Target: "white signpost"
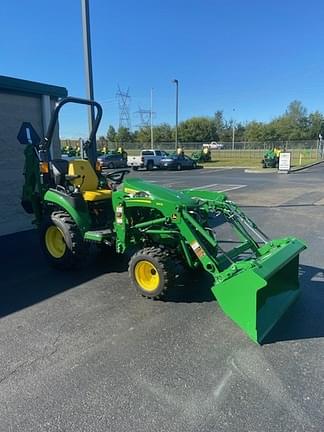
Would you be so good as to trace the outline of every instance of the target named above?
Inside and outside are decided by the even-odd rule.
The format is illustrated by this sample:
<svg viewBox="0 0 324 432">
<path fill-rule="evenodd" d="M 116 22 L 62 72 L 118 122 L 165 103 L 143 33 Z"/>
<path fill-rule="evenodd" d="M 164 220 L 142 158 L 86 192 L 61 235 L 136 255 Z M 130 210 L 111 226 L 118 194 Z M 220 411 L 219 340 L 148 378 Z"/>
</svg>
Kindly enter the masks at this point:
<svg viewBox="0 0 324 432">
<path fill-rule="evenodd" d="M 291 161 L 291 153 L 287 152 L 285 153 L 280 153 L 279 160 L 279 172 L 288 172 L 290 171 Z"/>
</svg>

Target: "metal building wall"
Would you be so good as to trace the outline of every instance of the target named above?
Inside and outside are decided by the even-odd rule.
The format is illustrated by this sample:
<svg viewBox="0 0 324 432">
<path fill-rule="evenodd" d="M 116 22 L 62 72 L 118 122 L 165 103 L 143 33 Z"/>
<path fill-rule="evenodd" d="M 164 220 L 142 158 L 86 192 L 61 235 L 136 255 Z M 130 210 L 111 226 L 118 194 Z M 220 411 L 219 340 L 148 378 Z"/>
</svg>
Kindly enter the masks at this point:
<svg viewBox="0 0 324 432">
<path fill-rule="evenodd" d="M 32 217 L 24 212 L 20 204 L 20 200 L 23 182 L 24 152 L 25 146 L 19 143 L 17 139 L 17 135 L 23 122 L 30 122 L 39 136 L 43 137 L 51 111 L 54 107 L 56 100 L 60 97 L 64 97 L 67 93 L 66 89 L 59 87 L 49 86 L 22 80 L 13 79 L 9 77 L 0 77 L 0 236 L 23 230 L 32 228 L 31 221 Z M 57 129 L 53 157 L 58 157 L 60 153 L 59 144 L 58 131 Z M 47 90 L 47 87 L 51 91 L 58 91 L 61 95 L 40 94 L 42 89 Z M 24 90 L 31 90 L 35 89 L 35 94 Z M 5 87 L 16 86 L 16 88 L 11 89 Z"/>
</svg>

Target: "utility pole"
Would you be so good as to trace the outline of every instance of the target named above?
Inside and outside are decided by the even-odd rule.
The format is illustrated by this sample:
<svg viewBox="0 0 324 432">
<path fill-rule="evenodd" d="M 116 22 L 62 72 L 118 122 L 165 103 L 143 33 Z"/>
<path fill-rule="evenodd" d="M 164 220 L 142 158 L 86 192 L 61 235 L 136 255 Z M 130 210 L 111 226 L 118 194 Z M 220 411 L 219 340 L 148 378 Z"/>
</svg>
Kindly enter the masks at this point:
<svg viewBox="0 0 324 432">
<path fill-rule="evenodd" d="M 151 136 L 151 149 L 155 148 L 154 147 L 154 143 L 153 128 L 153 88 L 151 88 L 151 99 L 150 114 L 150 118 Z"/>
<path fill-rule="evenodd" d="M 93 78 L 92 67 L 91 41 L 90 34 L 90 25 L 89 4 L 89 0 L 81 0 L 82 16 L 83 42 L 85 73 L 86 87 L 87 99 L 94 100 Z M 90 162 L 95 166 L 97 158 L 96 141 L 96 137 L 94 137 L 87 151 L 87 155 Z M 89 133 L 92 131 L 94 123 L 95 116 L 94 107 L 89 105 L 88 110 L 88 115 Z"/>
<path fill-rule="evenodd" d="M 236 149 L 235 148 L 235 122 L 233 118 L 232 129 L 232 150 Z M 233 108 L 233 112 L 235 112 L 235 108 Z"/>
<path fill-rule="evenodd" d="M 171 82 L 175 83 L 176 87 L 176 118 L 175 135 L 175 150 L 177 150 L 178 146 L 178 113 L 179 109 L 178 104 L 178 93 L 179 81 L 176 79 L 175 79 Z"/>
</svg>

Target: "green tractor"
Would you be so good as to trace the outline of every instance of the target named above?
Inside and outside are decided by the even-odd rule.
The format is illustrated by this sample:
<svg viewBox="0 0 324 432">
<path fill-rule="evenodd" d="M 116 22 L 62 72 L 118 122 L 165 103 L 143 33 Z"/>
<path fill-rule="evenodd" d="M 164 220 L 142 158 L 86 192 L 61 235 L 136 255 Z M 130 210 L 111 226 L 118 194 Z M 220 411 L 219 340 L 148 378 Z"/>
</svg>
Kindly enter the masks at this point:
<svg viewBox="0 0 324 432">
<path fill-rule="evenodd" d="M 131 281 L 140 294 L 149 298 L 167 298 L 169 291 L 174 289 L 180 268 L 205 271 L 213 278 L 211 289 L 222 310 L 255 341 L 261 342 L 266 335 L 297 296 L 299 291 L 298 272 L 299 253 L 306 247 L 299 239 L 289 237 L 272 241 L 232 202 L 222 193 L 193 189 L 173 190 L 135 178 L 123 179 L 128 170 L 118 170 L 106 175 L 96 170 L 95 161 L 77 159 L 68 161 L 50 158 L 50 147 L 59 111 L 67 103 L 79 103 L 95 106 L 96 114 L 93 129 L 85 146 L 90 158 L 95 147 L 95 136 L 102 114 L 101 106 L 96 102 L 70 97 L 60 101 L 54 112 L 45 138 L 36 146 L 29 145 L 26 149 L 25 180 L 22 203 L 26 211 L 34 214 L 40 237 L 41 246 L 50 264 L 62 269 L 68 269 L 83 263 L 90 244 L 106 246 L 107 253 L 130 254 L 129 273 Z M 236 233 L 238 240 L 234 247 L 224 246 L 215 233 L 219 226 L 225 223 Z"/>
<path fill-rule="evenodd" d="M 263 168 L 278 168 L 279 164 L 279 158 L 278 158 L 274 149 L 269 149 L 264 155 L 264 156 L 261 162 Z"/>
<path fill-rule="evenodd" d="M 198 163 L 211 162 L 212 158 L 211 157 L 211 151 L 209 147 L 207 146 L 203 146 L 201 149 L 192 153 L 191 158 L 197 162 Z"/>
</svg>

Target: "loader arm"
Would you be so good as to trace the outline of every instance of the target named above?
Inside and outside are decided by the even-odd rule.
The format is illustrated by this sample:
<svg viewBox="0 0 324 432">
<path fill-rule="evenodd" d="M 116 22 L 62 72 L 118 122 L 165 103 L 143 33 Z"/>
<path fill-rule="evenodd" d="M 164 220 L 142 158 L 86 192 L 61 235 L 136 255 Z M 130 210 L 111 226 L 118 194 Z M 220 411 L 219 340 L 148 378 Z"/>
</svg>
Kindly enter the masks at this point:
<svg viewBox="0 0 324 432">
<path fill-rule="evenodd" d="M 221 212 L 239 235 L 242 242 L 239 246 L 226 253 L 221 250 L 222 255 L 215 257 L 210 255 L 203 242 L 195 245 L 197 258 L 202 262 L 204 269 L 214 276 L 214 283 L 212 291 L 223 311 L 234 321 L 256 342 L 261 342 L 297 297 L 299 293 L 298 269 L 300 252 L 306 248 L 303 242 L 293 237 L 271 240 L 260 230 L 254 222 L 223 194 L 203 191 L 189 190 L 188 194 L 201 200 L 201 207 L 210 212 Z M 240 259 L 241 255 L 250 250 L 253 254 L 248 258 Z M 216 263 L 215 268 L 212 263 Z"/>
</svg>

